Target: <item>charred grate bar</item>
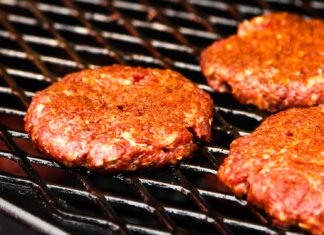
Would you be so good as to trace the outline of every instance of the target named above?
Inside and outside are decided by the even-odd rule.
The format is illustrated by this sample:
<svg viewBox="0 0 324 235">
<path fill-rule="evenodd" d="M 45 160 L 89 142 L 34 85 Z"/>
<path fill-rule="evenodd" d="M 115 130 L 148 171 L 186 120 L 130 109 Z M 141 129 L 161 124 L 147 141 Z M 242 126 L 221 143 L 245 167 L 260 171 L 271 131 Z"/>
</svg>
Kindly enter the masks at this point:
<svg viewBox="0 0 324 235">
<path fill-rule="evenodd" d="M 324 1 L 278 0 L 237 0 L 223 1 L 201 0 L 60 0 L 55 1 L 11 0 L 0 0 L 0 191 L 0 196 L 38 217 L 44 216 L 47 223 L 73 234 L 251 234 L 300 234 L 304 232 L 294 228 L 288 231 L 272 226 L 269 219 L 263 212 L 249 206 L 244 199 L 239 199 L 221 185 L 216 176 L 218 168 L 228 153 L 229 143 L 234 139 L 248 134 L 270 114 L 241 105 L 228 94 L 215 94 L 206 83 L 200 72 L 199 55 L 202 49 L 215 41 L 236 33 L 237 25 L 244 19 L 273 11 L 290 11 L 310 17 L 324 17 Z M 199 149 L 193 158 L 185 161 L 178 166 L 172 166 L 154 171 L 139 171 L 105 176 L 78 169 L 68 169 L 37 153 L 32 148 L 29 138 L 23 129 L 23 118 L 31 99 L 37 91 L 45 88 L 68 73 L 115 63 L 146 67 L 169 68 L 181 73 L 195 82 L 212 96 L 216 105 L 213 128 L 213 140 L 208 144 L 199 144 Z M 9 197 L 18 194 L 24 195 L 24 200 L 19 196 Z M 35 195 L 30 200 L 27 195 Z"/>
</svg>

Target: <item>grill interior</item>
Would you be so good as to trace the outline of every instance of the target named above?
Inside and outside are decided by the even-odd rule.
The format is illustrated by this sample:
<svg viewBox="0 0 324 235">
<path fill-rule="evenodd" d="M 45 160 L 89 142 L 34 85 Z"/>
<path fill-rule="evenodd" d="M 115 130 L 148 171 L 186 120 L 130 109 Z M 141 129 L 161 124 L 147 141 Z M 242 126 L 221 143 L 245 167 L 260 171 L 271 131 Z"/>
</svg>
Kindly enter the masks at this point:
<svg viewBox="0 0 324 235">
<path fill-rule="evenodd" d="M 234 139 L 248 134 L 270 114 L 261 112 L 250 106 L 242 106 L 228 94 L 215 94 L 207 84 L 200 71 L 199 56 L 201 50 L 213 42 L 235 33 L 240 21 L 272 11 L 284 11 L 293 12 L 309 17 L 324 17 L 324 1 L 278 0 L 238 0 L 222 1 L 200 0 L 42 0 L 37 2 L 30 0 L 0 0 L 0 196 L 6 200 L 52 225 L 72 234 L 260 234 L 299 234 L 304 232 L 296 228 L 285 230 L 273 226 L 264 212 L 248 206 L 245 200 L 237 198 L 219 182 L 216 176 L 218 167 L 226 156 L 230 142 Z M 177 71 L 198 84 L 201 88 L 210 93 L 216 105 L 214 117 L 212 142 L 199 145 L 199 149 L 193 157 L 176 166 L 165 167 L 159 170 L 130 172 L 114 175 L 101 175 L 81 169 L 68 169 L 37 153 L 23 128 L 23 118 L 30 102 L 36 91 L 44 89 L 68 73 L 115 63 L 144 67 L 167 68 Z"/>
</svg>

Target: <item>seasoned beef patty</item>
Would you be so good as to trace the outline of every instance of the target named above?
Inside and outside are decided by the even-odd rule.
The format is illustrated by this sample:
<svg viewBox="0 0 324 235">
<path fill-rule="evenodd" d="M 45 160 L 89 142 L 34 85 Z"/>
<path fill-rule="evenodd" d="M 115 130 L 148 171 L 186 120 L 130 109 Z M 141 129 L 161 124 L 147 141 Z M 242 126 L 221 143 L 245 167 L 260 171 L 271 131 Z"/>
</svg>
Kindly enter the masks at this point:
<svg viewBox="0 0 324 235">
<path fill-rule="evenodd" d="M 77 167 L 84 166 L 91 170 L 107 173 L 140 168 L 158 168 L 168 164 L 175 164 L 192 154 L 197 148 L 193 141 L 193 133 L 202 141 L 208 141 L 211 137 L 211 125 L 213 114 L 213 102 L 209 95 L 201 90 L 193 83 L 178 73 L 170 70 L 135 68 L 115 65 L 115 66 L 87 70 L 68 75 L 60 81 L 41 92 L 37 93 L 33 99 L 25 118 L 25 129 L 31 138 L 36 150 L 70 167 Z"/>
<path fill-rule="evenodd" d="M 218 92 L 231 92 L 235 98 L 244 104 L 252 104 L 263 110 L 273 112 L 294 107 L 303 107 L 316 105 L 324 103 L 324 22 L 319 20 L 307 20 L 297 15 L 285 13 L 274 13 L 274 14 L 258 17 L 242 23 L 239 27 L 238 34 L 221 41 L 216 42 L 201 53 L 201 69 L 211 87 Z"/>
<path fill-rule="evenodd" d="M 248 203 L 264 209 L 271 217 L 274 224 L 281 226 L 297 225 L 316 234 L 324 234 L 324 119 L 324 107 L 311 107 L 309 108 L 294 108 L 280 112 L 268 118 L 250 135 L 234 140 L 231 145 L 229 154 L 224 163 L 219 169 L 218 174 L 219 179 L 233 191 L 237 196 L 241 197 L 246 194 Z"/>
</svg>

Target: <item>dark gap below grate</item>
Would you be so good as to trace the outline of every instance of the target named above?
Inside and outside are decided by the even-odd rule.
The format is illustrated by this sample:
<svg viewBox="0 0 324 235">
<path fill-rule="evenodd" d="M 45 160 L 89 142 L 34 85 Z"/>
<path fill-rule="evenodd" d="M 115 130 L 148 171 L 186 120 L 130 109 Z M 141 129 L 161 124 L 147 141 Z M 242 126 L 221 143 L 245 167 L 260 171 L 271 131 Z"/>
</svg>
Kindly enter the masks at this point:
<svg viewBox="0 0 324 235">
<path fill-rule="evenodd" d="M 32 25 L 24 23 L 16 22 L 11 22 L 12 25 L 20 32 L 24 34 L 32 35 L 42 37 L 49 38 L 53 38 L 53 35 L 48 31 L 43 28 L 43 25 L 39 24 Z M 34 17 L 33 20 L 36 20 Z"/>
<path fill-rule="evenodd" d="M 190 64 L 196 64 L 197 62 L 196 58 L 192 55 L 185 52 L 170 50 L 171 49 L 158 48 L 162 55 L 168 58 L 172 58 L 174 60 L 179 61 Z"/>
<path fill-rule="evenodd" d="M 81 69 L 76 67 L 72 67 L 68 65 L 45 62 L 44 64 L 47 66 L 50 71 L 59 77 L 63 77 L 62 78 L 68 74 L 80 71 Z"/>
<path fill-rule="evenodd" d="M 73 60 L 67 52 L 63 49 L 58 47 L 54 47 L 45 45 L 37 44 L 37 42 L 35 43 L 28 43 L 29 45 L 33 50 L 41 55 L 51 56 L 52 57 L 69 60 Z"/>
<path fill-rule="evenodd" d="M 53 13 L 51 12 L 43 12 L 44 15 L 54 22 L 58 23 L 65 24 L 68 22 L 68 24 L 72 26 L 76 26 L 83 27 L 83 24 L 75 17 L 67 15 Z"/>
<path fill-rule="evenodd" d="M 39 153 L 34 149 L 32 144 L 30 140 L 23 139 L 19 138 L 13 137 L 13 139 L 19 148 L 25 152 L 26 153 L 31 155 L 32 156 L 39 156 L 43 158 L 48 158 L 44 155 Z"/>
<path fill-rule="evenodd" d="M 208 83 L 204 80 L 202 80 L 203 76 L 200 71 L 190 70 L 182 68 L 175 68 L 172 70 L 174 70 L 180 73 L 187 78 L 194 82 L 196 82 L 200 84 L 206 84 Z"/>
<path fill-rule="evenodd" d="M 8 83 L 4 80 L 4 79 L 0 74 L 0 86 L 3 87 L 9 87 Z"/>
<path fill-rule="evenodd" d="M 66 187 L 69 187 L 83 189 L 84 187 L 76 177 L 75 175 L 71 173 L 64 169 L 46 166 L 42 165 L 32 164 L 32 165 L 39 175 L 43 178 L 47 180 L 51 183 L 62 185 Z"/>
<path fill-rule="evenodd" d="M 230 124 L 239 128 L 241 128 L 245 130 L 252 131 L 256 128 L 262 123 L 260 122 L 259 122 L 254 119 L 247 117 L 243 115 L 238 115 L 232 114 L 222 113 L 223 118 Z"/>
<path fill-rule="evenodd" d="M 230 218 L 234 218 L 246 221 L 253 223 L 259 223 L 258 219 L 257 218 L 253 213 L 249 211 L 248 206 L 243 206 L 238 203 L 229 201 L 230 200 L 215 198 L 204 196 L 203 197 L 212 209 L 216 210 L 223 215 Z"/>
<path fill-rule="evenodd" d="M 138 3 L 139 1 L 138 0 L 127 0 L 127 2 Z M 80 1 L 80 0 L 73 0 L 73 1 Z M 82 0 L 81 0 L 82 1 Z"/>
<path fill-rule="evenodd" d="M 156 5 L 157 6 L 163 8 L 177 10 L 182 11 L 184 10 L 182 6 L 177 2 L 179 1 L 165 0 L 148 0 L 148 2 L 149 2 Z"/>
<path fill-rule="evenodd" d="M 153 170 L 140 170 L 136 171 L 136 176 L 142 178 L 146 178 L 151 180 L 164 181 L 171 183 L 174 182 L 175 184 L 175 181 L 171 174 L 167 172 L 168 167 L 162 167 L 164 168 Z M 128 176 L 128 173 L 127 173 L 124 175 Z M 132 175 L 130 172 L 129 174 Z"/>
<path fill-rule="evenodd" d="M 221 234 L 217 232 L 217 231 L 213 226 L 206 222 L 202 220 L 200 220 L 190 217 L 186 217 L 179 215 L 173 214 L 169 214 L 170 216 L 181 229 L 189 234 L 202 235 L 216 235 Z"/>
<path fill-rule="evenodd" d="M 2 54 L 0 54 L 0 61 L 7 67 L 19 70 L 26 71 L 34 73 L 40 73 L 42 72 L 38 69 L 34 63 L 30 61 L 25 58 L 21 58 L 17 57 L 6 56 Z"/>
<path fill-rule="evenodd" d="M 248 235 L 246 234 L 253 235 L 261 235 L 265 234 L 265 232 L 252 229 L 251 228 L 247 228 L 239 226 L 231 225 L 233 226 L 229 226 L 229 227 L 233 232 L 236 235 Z"/>
<path fill-rule="evenodd" d="M 107 15 L 110 15 L 111 13 L 106 7 L 102 5 L 105 2 L 100 2 L 98 5 L 97 2 L 90 3 L 79 1 L 73 1 L 73 3 L 81 9 L 85 11 L 99 13 Z"/>
<path fill-rule="evenodd" d="M 144 11 L 139 11 L 131 9 L 127 10 L 123 8 L 121 8 L 117 10 L 119 11 L 119 12 L 129 18 L 133 18 L 138 20 L 147 21 L 148 13 Z"/>
<path fill-rule="evenodd" d="M 95 65 L 104 66 L 110 65 L 117 64 L 117 62 L 113 57 L 106 55 L 100 54 L 96 54 L 82 51 L 78 51 L 78 53 L 83 60 L 87 62 Z"/>
<path fill-rule="evenodd" d="M 153 39 L 159 40 L 163 39 L 163 41 L 170 43 L 179 43 L 179 42 L 174 36 L 174 35 L 166 31 L 163 31 L 152 29 L 145 27 L 138 27 L 137 29 L 147 37 Z"/>
<path fill-rule="evenodd" d="M 11 129 L 20 131 L 24 131 L 24 117 L 14 115 L 6 114 L 1 113 L 0 116 L 0 123 Z"/>
<path fill-rule="evenodd" d="M 195 5 L 195 8 L 201 12 L 203 12 L 205 14 L 219 17 L 223 17 L 229 19 L 234 20 L 234 19 L 231 14 L 227 11 L 225 11 L 218 9 L 215 7 L 211 7 L 208 5 L 203 6 L 203 4 L 199 5 Z"/>
<path fill-rule="evenodd" d="M 22 224 L 18 221 L 9 217 L 4 213 L 3 214 L 1 211 L 0 216 L 1 223 L 6 225 L 8 226 L 0 226 L 0 234 L 16 234 L 33 235 L 37 235 L 39 234 L 27 227 L 26 225 Z"/>
<path fill-rule="evenodd" d="M 58 31 L 62 37 L 63 36 L 66 39 L 74 43 L 75 44 L 92 46 L 97 47 L 102 47 L 102 46 L 93 36 L 82 34 L 75 32 L 71 31 L 68 29 L 64 29 L 60 28 Z"/>
<path fill-rule="evenodd" d="M 102 219 L 105 217 L 103 213 L 100 209 L 96 204 L 96 203 L 88 198 L 81 196 L 77 195 L 73 195 L 66 193 L 58 192 L 55 190 L 53 190 L 53 193 L 59 198 L 64 201 L 70 206 L 80 213 L 80 214 L 102 218 Z"/>
<path fill-rule="evenodd" d="M 157 218 L 157 217 L 146 210 L 145 209 L 132 206 L 128 205 L 124 205 L 119 203 L 114 202 L 110 202 L 110 204 L 114 209 L 118 215 L 120 217 L 129 223 L 138 225 L 143 226 L 164 230 L 165 228 Z"/>
<path fill-rule="evenodd" d="M 215 28 L 216 28 L 220 31 L 222 32 L 222 36 L 224 37 L 228 37 L 232 35 L 237 33 L 237 27 L 231 26 L 231 25 L 215 24 Z"/>
<path fill-rule="evenodd" d="M 237 4 L 241 4 L 252 7 L 256 7 L 258 8 L 260 7 L 257 3 L 257 1 L 251 0 L 227 0 L 228 3 Z"/>
<path fill-rule="evenodd" d="M 121 51 L 124 51 L 125 54 L 138 54 L 142 55 L 151 56 L 151 53 L 143 46 L 139 44 L 135 43 L 129 42 L 125 39 L 125 41 L 121 41 L 119 37 L 118 39 L 112 38 L 108 38 L 105 40 L 109 43 L 108 44 Z"/>
<path fill-rule="evenodd" d="M 127 35 L 130 35 L 128 31 L 120 24 L 119 25 L 118 21 L 113 21 L 109 22 L 109 21 L 104 22 L 92 20 L 90 20 L 91 23 L 100 30 L 105 31 L 113 32 L 115 33 Z"/>
<path fill-rule="evenodd" d="M 258 16 L 258 15 L 247 13 L 244 14 L 244 19 L 249 20 L 257 16 Z"/>
<path fill-rule="evenodd" d="M 231 137 L 226 134 L 227 133 L 221 132 L 223 133 L 217 132 L 212 132 L 212 138 L 210 142 L 209 143 L 210 145 L 225 146 L 229 146 L 232 141 Z"/>
<path fill-rule="evenodd" d="M 9 151 L 9 150 L 6 145 L 4 141 L 3 142 L 1 135 L 0 138 L 0 150 L 2 150 Z M 4 157 L 1 157 L 1 159 L 3 158 L 6 159 Z M 1 163 L 0 166 L 2 165 Z"/>
<path fill-rule="evenodd" d="M 111 176 L 107 175 L 108 176 L 97 174 L 98 173 L 93 173 L 89 175 L 89 177 L 92 183 L 98 188 L 108 193 L 113 195 L 117 195 L 125 197 L 139 200 L 140 198 L 138 195 L 131 186 L 125 183 L 118 179 L 116 179 Z"/>
<path fill-rule="evenodd" d="M 182 162 L 186 164 L 197 165 L 203 167 L 208 167 L 210 166 L 208 162 L 206 160 L 203 155 L 200 151 L 196 151 L 193 155 L 187 158 Z M 189 173 L 197 173 L 195 172 L 190 170 L 190 171 L 187 172 Z"/>
<path fill-rule="evenodd" d="M 179 192 L 172 189 L 165 188 L 161 188 L 154 186 L 147 185 L 145 186 L 152 196 L 156 199 L 162 202 L 166 205 L 175 206 L 173 207 L 180 208 L 186 208 L 192 211 L 200 212 L 199 211 L 199 209 L 197 205 L 195 205 L 189 195 L 185 195 L 184 193 Z"/>
<path fill-rule="evenodd" d="M 19 76 L 12 76 L 12 78 L 16 81 L 17 85 L 24 89 L 28 91 L 35 92 L 40 91 L 46 89 L 49 85 L 50 87 L 51 83 L 40 80 L 33 79 Z"/>
<path fill-rule="evenodd" d="M 160 65 L 155 63 L 152 61 L 153 62 L 140 61 L 136 60 L 136 56 L 134 59 L 134 56 L 127 56 L 126 54 L 126 56 L 122 58 L 126 61 L 127 61 L 127 65 L 135 67 L 139 66 L 145 68 L 153 68 L 164 69 L 164 67 Z"/>
<path fill-rule="evenodd" d="M 223 188 L 224 187 L 223 184 L 221 184 L 216 175 L 213 175 L 208 173 L 196 172 L 189 170 L 181 170 L 181 171 L 188 181 L 201 189 L 211 190 L 220 191 L 224 191 Z M 227 190 L 228 193 L 232 192 L 228 190 Z"/>
<path fill-rule="evenodd" d="M 313 5 L 312 10 L 318 14 L 319 18 L 322 18 L 323 20 L 324 12 L 324 7 L 323 6 L 321 7 L 314 7 L 316 6 L 314 2 Z M 319 4 L 323 4 L 324 2 L 320 2 Z"/>
<path fill-rule="evenodd" d="M 188 38 L 190 43 L 192 43 L 192 45 L 196 45 L 198 47 L 204 48 L 211 45 L 215 40 L 216 42 L 216 39 L 203 38 L 198 35 L 186 35 L 186 38 Z"/>
<path fill-rule="evenodd" d="M 3 5 L 1 2 L 0 5 L 0 9 L 5 12 L 9 14 L 12 13 L 10 14 L 15 14 L 26 17 L 31 17 L 33 18 L 34 16 L 27 8 L 21 7 L 12 6 L 8 5 Z"/>
<path fill-rule="evenodd" d="M 38 0 L 38 2 L 52 5 L 63 7 L 65 5 L 59 0 Z"/>
<path fill-rule="evenodd" d="M 51 212 L 47 208 L 44 204 L 43 200 L 40 195 L 36 190 L 29 187 L 19 186 L 11 184 L 4 183 L 0 183 L 0 195 L 1 197 L 17 206 L 22 208 L 28 212 L 36 212 L 37 217 L 47 222 L 49 221 L 55 226 L 67 232 L 68 233 L 82 235 L 94 234 L 99 235 L 110 235 L 114 234 L 106 227 L 98 226 L 94 226 L 86 223 L 78 222 L 72 222 L 68 220 L 53 217 Z"/>
<path fill-rule="evenodd" d="M 37 208 L 37 212 L 39 217 L 42 218 L 49 213 L 45 210 L 43 210 L 44 206 L 44 204 L 39 194 L 35 193 L 35 190 L 34 190 L 29 187 L 23 186 L 18 186 L 13 184 L 0 182 L 0 196 L 6 200 L 10 202 L 14 201 L 14 205 L 23 208 L 28 211 L 29 210 L 33 208 Z"/>
<path fill-rule="evenodd" d="M 223 164 L 225 159 L 226 159 L 227 155 L 218 153 L 212 153 L 213 155 L 217 160 L 220 164 Z"/>
<path fill-rule="evenodd" d="M 22 106 L 18 98 L 12 95 L 8 94 L 0 93 L 0 106 L 4 107 L 11 108 L 19 110 L 22 110 Z"/>
<path fill-rule="evenodd" d="M 269 5 L 271 10 L 276 10 L 280 9 L 280 11 L 284 11 L 292 13 L 294 13 L 302 15 L 307 15 L 307 14 L 303 9 L 292 4 L 278 3 L 271 1 L 264 1 Z"/>
<path fill-rule="evenodd" d="M 20 46 L 15 40 L 8 38 L 7 38 L 0 36 L 0 48 L 4 48 L 3 45 L 5 45 L 5 49 L 16 50 L 21 51 L 23 50 Z M 7 30 L 6 32 L 8 32 Z"/>
<path fill-rule="evenodd" d="M 193 21 L 195 20 L 194 18 L 190 19 L 185 19 L 174 16 L 170 16 L 166 15 L 164 16 L 169 19 L 171 21 L 176 25 L 179 27 L 184 27 L 188 28 L 201 30 L 205 30 L 205 29 L 200 23 Z"/>
<path fill-rule="evenodd" d="M 206 174 L 206 173 L 202 176 L 204 176 L 206 181 L 207 181 L 209 188 L 205 188 L 209 190 L 211 187 L 212 191 L 215 191 L 220 193 L 224 193 L 229 195 L 232 194 L 232 191 L 227 187 L 223 184 L 222 184 L 216 175 Z"/>
<path fill-rule="evenodd" d="M 212 93 L 210 94 L 213 99 L 215 105 L 217 106 L 226 107 L 229 109 L 237 109 L 246 110 L 246 108 L 247 106 L 241 104 L 229 93 Z"/>
<path fill-rule="evenodd" d="M 12 160 L 2 157 L 0 157 L 0 169 L 10 174 L 17 176 L 27 177 L 27 175 L 19 165 L 19 164 Z M 0 173 L 1 175 L 1 171 Z"/>
</svg>

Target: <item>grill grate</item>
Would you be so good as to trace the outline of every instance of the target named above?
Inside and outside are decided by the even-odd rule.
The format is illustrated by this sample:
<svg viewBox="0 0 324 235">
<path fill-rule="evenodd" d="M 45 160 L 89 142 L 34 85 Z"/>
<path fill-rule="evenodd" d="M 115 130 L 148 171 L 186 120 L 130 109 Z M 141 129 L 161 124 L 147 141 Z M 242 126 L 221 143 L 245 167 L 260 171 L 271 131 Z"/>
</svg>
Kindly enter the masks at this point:
<svg viewBox="0 0 324 235">
<path fill-rule="evenodd" d="M 303 232 L 295 227 L 288 231 L 272 226 L 264 212 L 248 206 L 244 199 L 238 199 L 220 184 L 216 176 L 217 170 L 227 153 L 229 144 L 233 139 L 249 134 L 268 114 L 257 110 L 249 106 L 242 106 L 228 94 L 215 94 L 206 83 L 200 72 L 199 55 L 202 49 L 213 42 L 235 33 L 239 22 L 247 18 L 273 11 L 290 11 L 310 17 L 324 17 L 324 1 L 278 0 L 237 0 L 223 1 L 201 0 L 116 0 L 111 1 L 99 0 L 42 0 L 38 2 L 31 0 L 0 0 L 0 169 L 0 196 L 12 201 L 37 216 L 44 216 L 44 220 L 71 233 L 88 234 L 289 234 L 298 234 Z M 213 127 L 213 140 L 208 144 L 199 144 L 199 149 L 193 158 L 186 160 L 178 166 L 171 166 L 155 171 L 139 171 L 105 176 L 89 172 L 83 169 L 68 169 L 35 152 L 27 135 L 23 130 L 23 118 L 31 99 L 37 91 L 45 88 L 68 73 L 115 63 L 146 67 L 169 68 L 179 72 L 198 84 L 203 89 L 210 93 L 216 103 Z M 21 202 L 18 196 L 9 197 L 11 191 L 25 195 Z M 29 199 L 28 195 L 35 195 L 33 199 Z M 29 204 L 38 206 L 25 206 Z"/>
</svg>

